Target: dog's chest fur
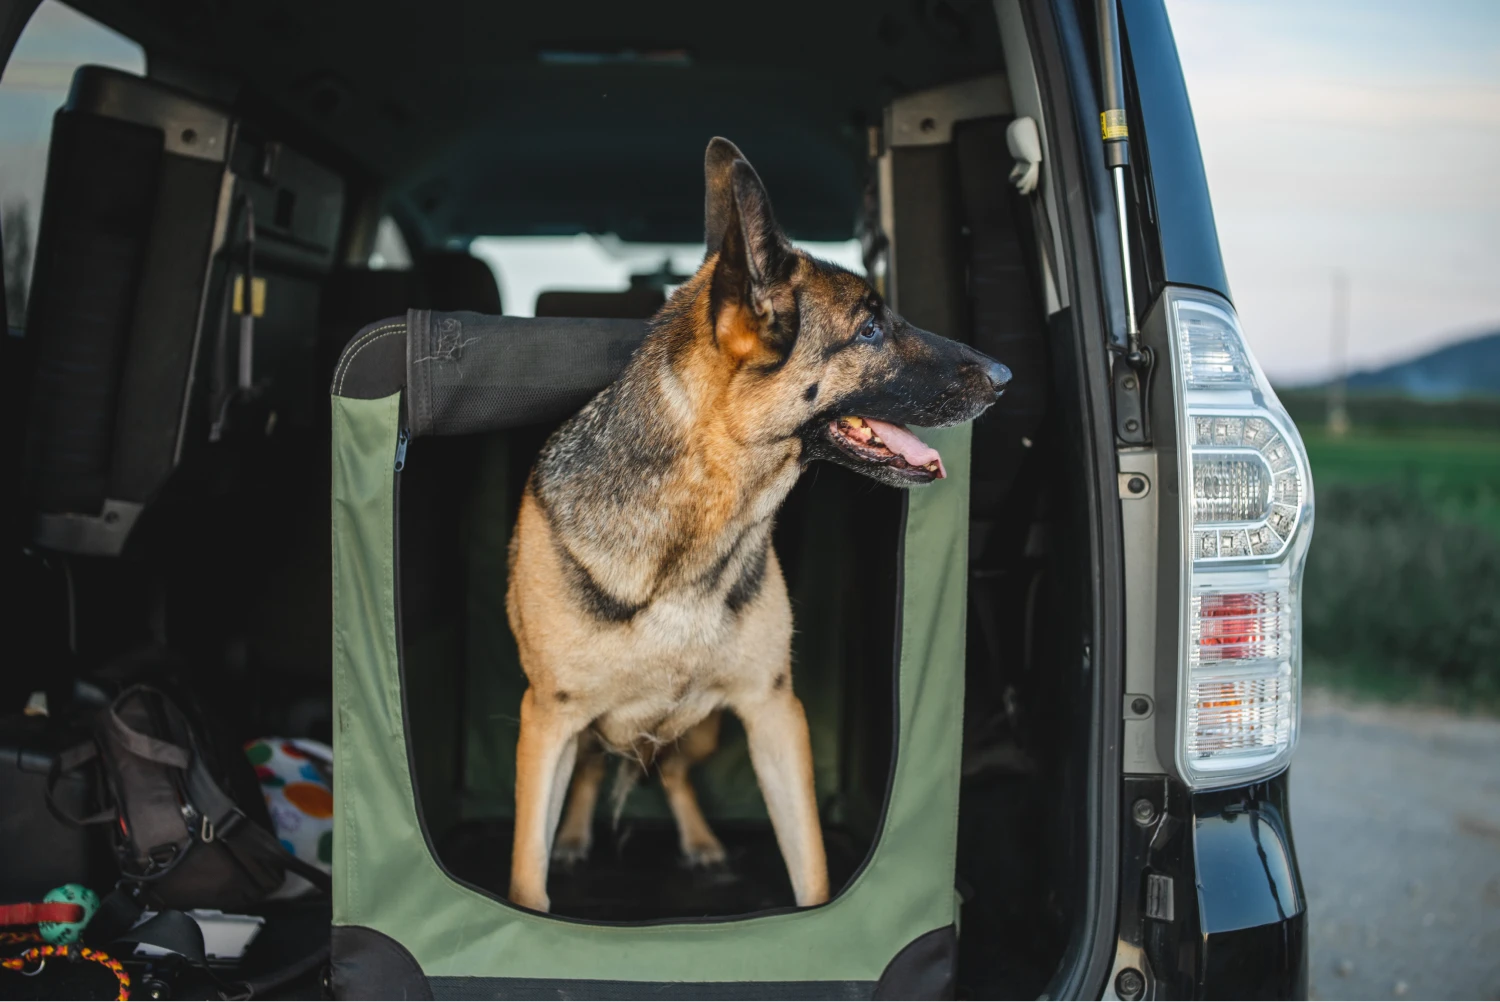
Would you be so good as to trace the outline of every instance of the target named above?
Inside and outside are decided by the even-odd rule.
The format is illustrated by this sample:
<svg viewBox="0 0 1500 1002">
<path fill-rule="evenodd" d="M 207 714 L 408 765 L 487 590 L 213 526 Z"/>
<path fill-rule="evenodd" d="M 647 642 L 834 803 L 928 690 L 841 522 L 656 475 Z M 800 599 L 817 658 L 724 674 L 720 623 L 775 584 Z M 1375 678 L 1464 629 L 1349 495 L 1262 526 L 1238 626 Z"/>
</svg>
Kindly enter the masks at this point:
<svg viewBox="0 0 1500 1002">
<path fill-rule="evenodd" d="M 547 529 L 526 534 L 513 558 L 513 585 L 542 569 L 556 581 L 541 625 L 528 609 L 517 620 L 517 595 L 513 593 L 512 619 L 533 646 L 544 645 L 550 652 L 527 667 L 533 684 L 565 693 L 571 711 L 587 717 L 601 737 L 618 751 L 641 756 L 667 743 L 748 688 L 771 686 L 783 674 L 790 641 L 790 611 L 771 543 L 774 514 L 801 471 L 796 444 L 728 472 L 668 427 L 670 413 L 659 400 L 635 401 L 629 385 L 602 393 L 550 440 L 536 466 L 530 490 Z M 533 665 L 545 661 L 549 679 L 535 678 Z M 535 601 L 532 585 L 520 604 Z"/>
<path fill-rule="evenodd" d="M 572 611 L 581 629 L 603 642 L 558 666 L 557 683 L 589 705 L 595 731 L 615 750 L 649 761 L 656 748 L 671 743 L 710 712 L 730 701 L 743 689 L 766 684 L 778 663 L 764 653 L 786 648 L 786 639 L 767 632 L 762 609 L 786 605 L 784 586 L 770 544 L 771 520 L 766 518 L 721 534 L 722 552 L 684 560 L 675 585 L 658 589 L 626 623 L 600 623 L 586 600 Z M 640 575 L 636 568 L 597 577 L 616 585 Z"/>
</svg>

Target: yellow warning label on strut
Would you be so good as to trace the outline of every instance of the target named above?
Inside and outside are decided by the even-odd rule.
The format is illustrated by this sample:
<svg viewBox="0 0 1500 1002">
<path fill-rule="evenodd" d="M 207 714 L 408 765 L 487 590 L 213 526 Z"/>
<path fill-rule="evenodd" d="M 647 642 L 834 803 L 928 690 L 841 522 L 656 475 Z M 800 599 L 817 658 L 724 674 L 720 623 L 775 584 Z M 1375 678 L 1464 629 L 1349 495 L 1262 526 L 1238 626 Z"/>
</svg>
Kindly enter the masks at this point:
<svg viewBox="0 0 1500 1002">
<path fill-rule="evenodd" d="M 1102 138 L 1106 141 L 1121 139 L 1126 139 L 1128 135 L 1125 112 L 1119 109 L 1103 111 L 1100 116 Z"/>
<path fill-rule="evenodd" d="M 265 312 L 266 290 L 266 279 L 256 276 L 252 279 L 251 298 L 251 315 L 258 318 L 263 316 Z M 233 312 L 237 314 L 244 314 L 244 276 L 236 276 L 233 291 Z"/>
</svg>

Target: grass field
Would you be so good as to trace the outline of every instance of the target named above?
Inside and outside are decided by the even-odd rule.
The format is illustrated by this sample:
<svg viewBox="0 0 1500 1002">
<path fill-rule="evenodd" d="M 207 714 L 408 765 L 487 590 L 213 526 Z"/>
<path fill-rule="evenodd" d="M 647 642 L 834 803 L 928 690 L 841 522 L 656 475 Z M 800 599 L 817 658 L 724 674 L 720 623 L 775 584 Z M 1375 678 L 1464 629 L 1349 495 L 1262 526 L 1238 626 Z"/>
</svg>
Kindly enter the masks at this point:
<svg viewBox="0 0 1500 1002">
<path fill-rule="evenodd" d="M 1315 489 L 1336 485 L 1401 485 L 1416 492 L 1441 515 L 1450 519 L 1467 519 L 1489 527 L 1500 535 L 1500 431 L 1426 429 L 1402 434 L 1363 433 L 1357 430 L 1342 438 L 1330 437 L 1324 428 L 1314 427 L 1301 429 L 1313 469 Z"/>
<path fill-rule="evenodd" d="M 1414 699 L 1490 709 L 1500 708 L 1500 425 L 1488 427 L 1493 410 L 1470 403 L 1455 407 L 1450 427 L 1443 427 L 1441 405 L 1416 405 L 1412 422 L 1402 422 L 1402 401 L 1382 401 L 1374 419 L 1343 437 L 1330 437 L 1313 407 L 1299 408 L 1316 490 L 1316 522 L 1304 588 L 1307 680 L 1386 699 Z"/>
</svg>

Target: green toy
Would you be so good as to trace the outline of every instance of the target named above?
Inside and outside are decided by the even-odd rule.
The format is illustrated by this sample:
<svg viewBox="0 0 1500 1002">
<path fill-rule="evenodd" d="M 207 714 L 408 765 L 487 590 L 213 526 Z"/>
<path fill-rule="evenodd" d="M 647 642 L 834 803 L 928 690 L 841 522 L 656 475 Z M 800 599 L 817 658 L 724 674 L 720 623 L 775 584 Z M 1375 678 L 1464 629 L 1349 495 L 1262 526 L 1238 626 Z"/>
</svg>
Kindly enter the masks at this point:
<svg viewBox="0 0 1500 1002">
<path fill-rule="evenodd" d="M 100 908 L 100 900 L 93 891 L 77 883 L 69 883 L 49 891 L 43 899 L 43 903 L 64 903 L 79 905 L 84 910 L 81 920 L 74 922 L 42 922 L 38 924 L 38 931 L 45 942 L 55 945 L 71 944 L 77 941 L 83 930 Z"/>
</svg>

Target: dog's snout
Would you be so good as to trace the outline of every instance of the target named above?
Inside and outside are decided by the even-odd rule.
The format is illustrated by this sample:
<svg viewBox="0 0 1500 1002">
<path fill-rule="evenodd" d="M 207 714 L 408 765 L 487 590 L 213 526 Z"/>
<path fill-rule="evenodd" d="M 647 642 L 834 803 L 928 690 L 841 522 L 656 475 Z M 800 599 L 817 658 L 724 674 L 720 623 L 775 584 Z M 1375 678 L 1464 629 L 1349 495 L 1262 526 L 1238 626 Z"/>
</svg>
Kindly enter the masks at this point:
<svg viewBox="0 0 1500 1002">
<path fill-rule="evenodd" d="M 1012 380 L 1012 372 L 1006 365 L 983 353 L 964 345 L 957 345 L 962 366 L 969 378 L 982 374 L 994 394 L 998 397 Z"/>
<path fill-rule="evenodd" d="M 1012 379 L 1012 374 L 1008 367 L 996 360 L 987 360 L 984 366 L 985 375 L 996 393 L 1000 393 Z"/>
</svg>

